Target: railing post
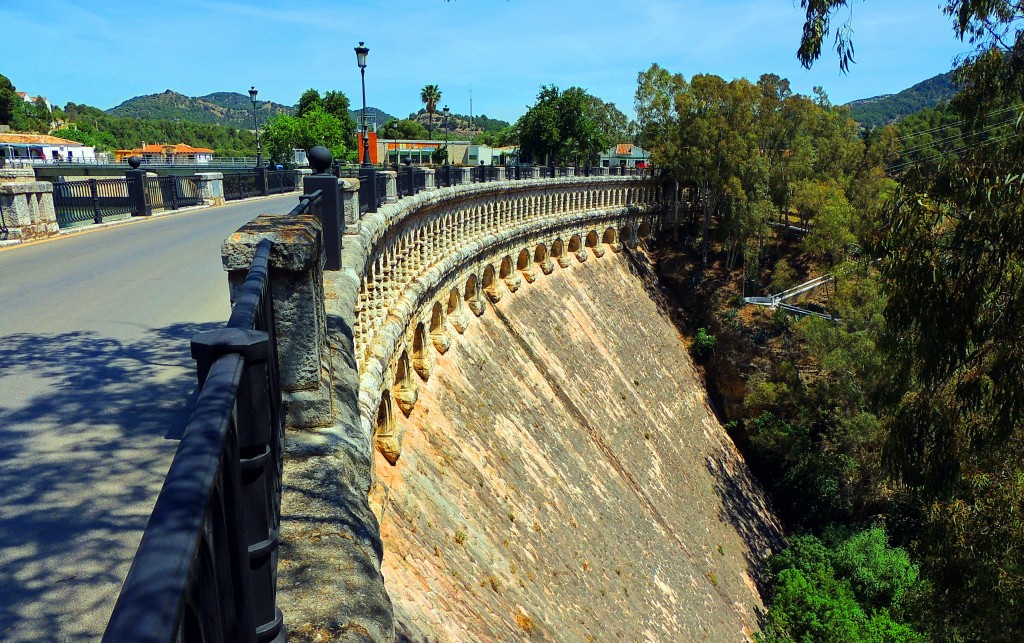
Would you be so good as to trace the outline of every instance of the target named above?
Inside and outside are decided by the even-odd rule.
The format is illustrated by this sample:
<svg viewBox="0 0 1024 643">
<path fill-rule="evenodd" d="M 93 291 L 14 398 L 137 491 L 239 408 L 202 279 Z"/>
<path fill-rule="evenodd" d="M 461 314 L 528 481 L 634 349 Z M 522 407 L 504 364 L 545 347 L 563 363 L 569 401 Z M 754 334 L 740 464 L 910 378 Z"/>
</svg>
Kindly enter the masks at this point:
<svg viewBox="0 0 1024 643">
<path fill-rule="evenodd" d="M 269 196 L 268 187 L 267 167 L 263 166 L 260 166 L 254 169 L 256 176 L 256 185 L 257 191 L 261 196 Z"/>
<path fill-rule="evenodd" d="M 171 209 L 176 210 L 179 208 L 178 201 L 179 177 L 175 176 L 170 176 L 170 182 L 169 180 L 171 191 Z"/>
<path fill-rule="evenodd" d="M 99 224 L 103 221 L 99 203 L 98 187 L 97 180 L 92 178 L 88 180 L 91 197 L 95 223 Z"/>
<path fill-rule="evenodd" d="M 128 160 L 131 169 L 125 171 L 128 187 L 128 191 L 132 206 L 132 216 L 152 216 L 152 207 L 148 197 L 148 191 L 146 188 L 146 170 L 139 169 L 141 164 L 141 158 L 134 156 Z"/>
<path fill-rule="evenodd" d="M 311 166 L 316 173 L 306 177 L 303 183 L 304 194 L 310 194 L 318 190 L 322 193 L 319 218 L 323 233 L 323 241 L 325 256 L 324 270 L 341 270 L 342 240 L 345 223 L 339 186 L 340 180 L 328 171 L 331 166 L 332 155 L 324 146 L 314 146 L 307 154 Z"/>
</svg>

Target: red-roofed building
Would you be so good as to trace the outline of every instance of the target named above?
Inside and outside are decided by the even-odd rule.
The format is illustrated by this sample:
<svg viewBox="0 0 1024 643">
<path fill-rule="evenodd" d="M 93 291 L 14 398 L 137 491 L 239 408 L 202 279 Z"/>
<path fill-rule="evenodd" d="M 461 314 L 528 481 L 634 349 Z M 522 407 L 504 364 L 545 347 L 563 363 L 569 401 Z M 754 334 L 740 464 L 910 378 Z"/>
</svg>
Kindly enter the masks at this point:
<svg viewBox="0 0 1024 643">
<path fill-rule="evenodd" d="M 623 167 L 635 167 L 640 168 L 649 167 L 650 163 L 650 153 L 637 146 L 627 143 L 617 144 L 603 153 L 600 158 L 602 167 L 618 166 Z"/>
<path fill-rule="evenodd" d="M 117 162 L 122 162 L 132 156 L 141 156 L 146 164 L 202 164 L 211 162 L 214 155 L 214 150 L 207 148 L 196 148 L 183 143 L 175 144 L 144 144 L 139 148 L 119 150 L 115 152 Z"/>
</svg>

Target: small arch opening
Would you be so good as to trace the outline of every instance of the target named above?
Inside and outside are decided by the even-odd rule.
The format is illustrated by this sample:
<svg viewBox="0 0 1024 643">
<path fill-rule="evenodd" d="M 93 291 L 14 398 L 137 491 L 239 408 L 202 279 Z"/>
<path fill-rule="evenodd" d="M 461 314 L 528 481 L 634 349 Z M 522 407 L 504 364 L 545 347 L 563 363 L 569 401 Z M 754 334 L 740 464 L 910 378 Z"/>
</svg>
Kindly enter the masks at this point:
<svg viewBox="0 0 1024 643">
<path fill-rule="evenodd" d="M 430 334 L 433 335 L 443 332 L 444 318 L 443 309 L 440 302 L 435 302 L 432 309 L 430 321 Z"/>
<path fill-rule="evenodd" d="M 450 316 L 458 312 L 460 304 L 460 299 L 459 294 L 457 290 L 452 290 L 449 295 L 448 302 L 447 310 L 447 314 Z"/>
<path fill-rule="evenodd" d="M 646 221 L 641 223 L 637 231 L 637 236 L 641 239 L 646 238 L 650 236 L 650 227 Z"/>
<path fill-rule="evenodd" d="M 475 275 L 471 275 L 467 280 L 465 287 L 465 301 L 470 302 L 475 301 L 477 297 L 477 280 Z"/>
<path fill-rule="evenodd" d="M 513 273 L 511 258 L 507 256 L 502 259 L 499 271 L 499 277 L 503 279 L 508 277 Z"/>
<path fill-rule="evenodd" d="M 539 244 L 541 245 L 536 246 L 534 253 L 534 263 L 542 263 L 546 259 L 547 253 L 547 248 L 543 244 Z"/>
<path fill-rule="evenodd" d="M 557 239 L 552 243 L 551 256 L 554 260 L 562 257 L 564 249 L 564 244 L 561 239 Z"/>
<path fill-rule="evenodd" d="M 591 248 L 595 248 L 598 244 L 598 237 L 596 231 L 591 231 L 586 235 L 585 242 L 586 247 Z"/>
<path fill-rule="evenodd" d="M 610 245 L 614 244 L 616 241 L 616 231 L 612 228 L 607 228 L 604 233 L 602 239 L 602 243 Z"/>
<path fill-rule="evenodd" d="M 633 237 L 633 230 L 630 225 L 626 225 L 621 228 L 620 233 L 620 239 L 622 243 L 630 243 L 634 240 Z"/>
<path fill-rule="evenodd" d="M 517 270 L 525 270 L 529 267 L 530 257 L 529 252 L 525 249 L 520 252 L 518 257 L 516 266 Z"/>
<path fill-rule="evenodd" d="M 570 239 L 568 246 L 568 253 L 575 253 L 579 252 L 580 248 L 581 242 L 579 235 L 573 235 Z"/>
</svg>

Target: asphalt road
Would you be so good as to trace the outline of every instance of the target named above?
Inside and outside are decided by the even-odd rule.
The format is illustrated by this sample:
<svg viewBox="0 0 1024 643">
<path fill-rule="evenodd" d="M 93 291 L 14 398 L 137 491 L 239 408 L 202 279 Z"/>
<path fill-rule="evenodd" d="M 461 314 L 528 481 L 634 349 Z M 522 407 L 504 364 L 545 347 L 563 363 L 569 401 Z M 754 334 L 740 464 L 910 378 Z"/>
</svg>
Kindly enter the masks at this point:
<svg viewBox="0 0 1024 643">
<path fill-rule="evenodd" d="M 223 325 L 229 313 L 227 281 L 220 263 L 220 244 L 231 232 L 261 212 L 283 213 L 291 208 L 297 196 L 285 195 L 130 223 L 0 252 L 0 641 L 96 641 L 102 633 L 144 529 L 195 398 L 195 375 L 188 344 L 193 333 Z"/>
</svg>

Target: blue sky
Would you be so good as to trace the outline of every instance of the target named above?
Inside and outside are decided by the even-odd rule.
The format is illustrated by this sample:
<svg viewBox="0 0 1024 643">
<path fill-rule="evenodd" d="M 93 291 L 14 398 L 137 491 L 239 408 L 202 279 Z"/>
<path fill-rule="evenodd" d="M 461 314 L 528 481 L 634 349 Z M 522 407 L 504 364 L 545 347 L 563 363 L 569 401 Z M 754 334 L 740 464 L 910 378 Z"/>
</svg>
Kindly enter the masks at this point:
<svg viewBox="0 0 1024 643">
<path fill-rule="evenodd" d="M 0 0 L 0 21 L 5 37 L 0 69 L 21 90 L 43 95 L 61 106 L 70 100 L 108 109 L 133 96 L 171 89 L 192 96 L 219 91 L 245 91 L 255 84 L 260 98 L 293 105 L 306 88 L 344 90 L 356 107 L 361 103 L 360 84 L 353 48 L 361 39 L 370 49 L 366 80 L 368 103 L 403 118 L 420 107 L 418 90 L 428 83 L 438 84 L 453 112 L 468 113 L 471 84 L 474 113 L 513 121 L 533 102 L 540 85 L 581 86 L 631 115 L 637 74 L 654 62 L 685 75 L 713 73 L 729 78 L 773 72 L 790 79 L 794 90 L 808 94 L 814 85 L 823 85 L 834 103 L 897 91 L 948 69 L 967 46 L 956 40 L 936 0 L 854 0 L 853 11 L 857 63 L 846 77 L 839 72 L 834 54 L 828 51 L 810 72 L 800 67 L 795 58 L 802 22 L 798 0 L 369 0 L 306 0 L 300 3 L 245 0 L 153 0 L 138 1 Z"/>
</svg>

